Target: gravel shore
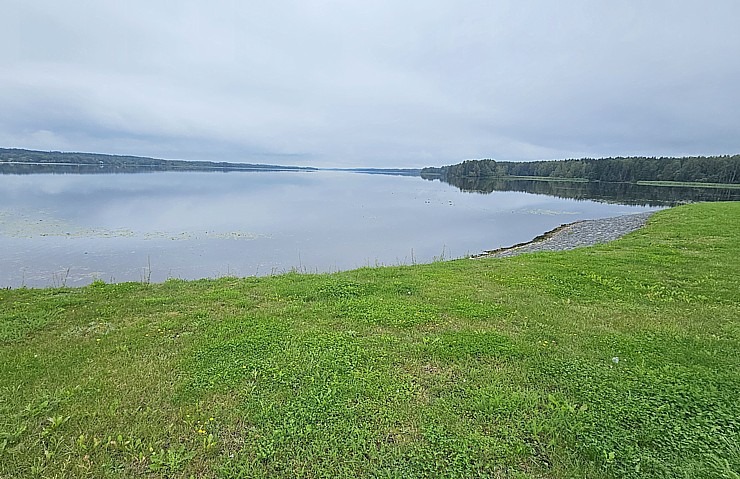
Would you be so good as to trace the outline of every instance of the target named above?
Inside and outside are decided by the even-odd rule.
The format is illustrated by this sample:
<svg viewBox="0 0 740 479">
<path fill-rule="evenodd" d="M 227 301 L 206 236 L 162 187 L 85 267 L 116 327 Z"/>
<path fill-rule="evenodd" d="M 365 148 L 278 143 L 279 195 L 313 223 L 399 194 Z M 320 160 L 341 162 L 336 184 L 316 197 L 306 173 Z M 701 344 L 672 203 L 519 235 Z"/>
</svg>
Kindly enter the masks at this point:
<svg viewBox="0 0 740 479">
<path fill-rule="evenodd" d="M 612 241 L 640 228 L 654 212 L 646 212 L 615 217 L 591 220 L 585 220 L 562 225 L 528 242 L 513 246 L 485 252 L 472 258 L 508 257 L 525 253 L 545 251 L 560 251 Z"/>
</svg>

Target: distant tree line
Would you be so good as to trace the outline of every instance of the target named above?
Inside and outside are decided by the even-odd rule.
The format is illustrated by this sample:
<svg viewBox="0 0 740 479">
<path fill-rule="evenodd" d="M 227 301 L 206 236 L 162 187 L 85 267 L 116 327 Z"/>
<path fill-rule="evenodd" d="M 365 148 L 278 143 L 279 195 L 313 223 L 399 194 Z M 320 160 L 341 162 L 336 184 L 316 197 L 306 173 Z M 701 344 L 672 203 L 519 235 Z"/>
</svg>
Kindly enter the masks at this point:
<svg viewBox="0 0 740 479">
<path fill-rule="evenodd" d="M 663 181 L 716 183 L 735 184 L 740 183 L 740 155 L 703 156 L 677 158 L 667 157 L 623 157 L 596 159 L 589 158 L 547 161 L 520 162 L 496 161 L 492 159 L 468 160 L 458 164 L 436 168 L 423 168 L 420 175 L 427 179 L 438 178 L 447 181 L 452 178 L 475 177 L 502 177 L 513 176 L 582 179 L 593 181 L 613 182 Z"/>
<path fill-rule="evenodd" d="M 240 163 L 200 161 L 168 160 L 144 157 L 112 155 L 91 153 L 81 153 L 0 148 L 0 173 L 22 174 L 27 173 L 49 172 L 92 173 L 160 171 L 231 171 L 248 170 L 271 171 L 294 170 L 312 170 L 316 168 Z"/>
</svg>

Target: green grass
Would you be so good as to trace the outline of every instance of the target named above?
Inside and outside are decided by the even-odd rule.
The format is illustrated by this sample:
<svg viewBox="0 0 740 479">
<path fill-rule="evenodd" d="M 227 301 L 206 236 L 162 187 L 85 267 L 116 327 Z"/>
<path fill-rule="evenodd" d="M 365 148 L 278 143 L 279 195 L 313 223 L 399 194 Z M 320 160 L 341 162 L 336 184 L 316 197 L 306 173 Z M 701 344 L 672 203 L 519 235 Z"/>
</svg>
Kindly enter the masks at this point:
<svg viewBox="0 0 740 479">
<path fill-rule="evenodd" d="M 708 188 L 731 189 L 735 189 L 740 188 L 740 184 L 719 183 L 699 182 L 690 182 L 668 181 L 637 181 L 636 184 L 641 185 L 653 186 L 686 187 Z"/>
<path fill-rule="evenodd" d="M 276 277 L 114 285 L 99 282 L 81 289 L 0 290 L 0 477 L 286 477 L 737 478 L 740 473 L 740 228 L 740 203 L 688 205 L 655 213 L 647 227 L 611 244 L 560 253 L 541 253 L 505 259 L 461 260 L 405 267 L 369 268 L 327 275 L 288 274 Z"/>
<path fill-rule="evenodd" d="M 573 177 L 562 177 L 540 176 L 530 176 L 522 175 L 524 176 L 512 175 L 507 175 L 503 176 L 494 176 L 492 177 L 504 180 L 510 179 L 511 180 L 530 180 L 534 181 L 557 182 L 571 182 L 585 183 L 591 181 L 587 178 Z"/>
</svg>

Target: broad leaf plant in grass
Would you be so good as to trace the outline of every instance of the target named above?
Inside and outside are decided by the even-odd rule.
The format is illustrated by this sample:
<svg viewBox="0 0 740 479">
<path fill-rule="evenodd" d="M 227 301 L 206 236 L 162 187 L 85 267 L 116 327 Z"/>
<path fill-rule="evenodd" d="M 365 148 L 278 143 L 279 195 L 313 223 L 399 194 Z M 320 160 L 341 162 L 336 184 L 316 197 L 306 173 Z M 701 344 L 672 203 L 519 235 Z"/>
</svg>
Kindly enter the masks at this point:
<svg viewBox="0 0 740 479">
<path fill-rule="evenodd" d="M 115 284 L 96 283 L 84 288 L 0 290 L 0 477 L 265 477 L 738 478 L 740 469 L 740 203 L 717 203 L 684 206 L 656 213 L 646 227 L 610 244 L 558 253 L 538 253 L 503 259 L 463 259 L 416 266 L 369 268 L 333 274 L 287 274 L 274 277 Z"/>
</svg>

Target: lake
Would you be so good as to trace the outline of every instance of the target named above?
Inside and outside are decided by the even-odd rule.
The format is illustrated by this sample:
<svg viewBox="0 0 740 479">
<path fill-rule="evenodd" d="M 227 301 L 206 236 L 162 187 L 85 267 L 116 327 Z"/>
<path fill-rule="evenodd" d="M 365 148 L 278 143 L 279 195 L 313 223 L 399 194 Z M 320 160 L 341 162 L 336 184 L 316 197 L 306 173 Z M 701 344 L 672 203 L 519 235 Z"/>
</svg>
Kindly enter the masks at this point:
<svg viewBox="0 0 740 479">
<path fill-rule="evenodd" d="M 296 270 L 304 272 L 329 272 L 367 266 L 422 263 L 460 257 L 523 242 L 564 223 L 654 210 L 659 206 L 611 203 L 515 191 L 467 192 L 445 183 L 409 176 L 373 175 L 345 172 L 319 171 L 311 172 L 169 172 L 126 174 L 68 174 L 0 175 L 0 287 L 82 286 L 98 279 L 108 282 L 141 281 L 161 282 L 169 278 L 193 279 L 210 277 L 267 275 Z"/>
</svg>

